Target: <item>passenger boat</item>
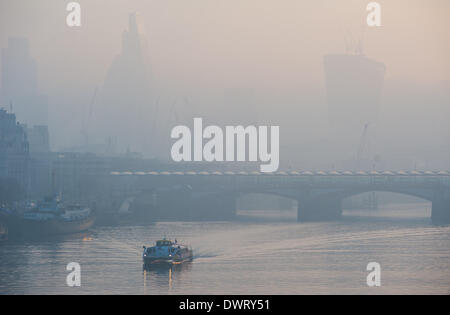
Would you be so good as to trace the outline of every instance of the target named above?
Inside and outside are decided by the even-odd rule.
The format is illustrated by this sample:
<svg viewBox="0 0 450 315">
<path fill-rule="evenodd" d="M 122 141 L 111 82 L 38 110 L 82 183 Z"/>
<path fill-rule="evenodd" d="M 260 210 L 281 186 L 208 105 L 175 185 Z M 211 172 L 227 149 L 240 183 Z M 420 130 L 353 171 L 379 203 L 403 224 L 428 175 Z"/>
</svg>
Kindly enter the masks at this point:
<svg viewBox="0 0 450 315">
<path fill-rule="evenodd" d="M 143 246 L 143 258 L 144 264 L 169 264 L 171 265 L 180 264 L 184 262 L 191 261 L 193 258 L 193 252 L 191 248 L 186 245 L 179 244 L 176 239 L 173 241 L 165 239 L 157 240 L 154 246 L 150 247 Z"/>
<path fill-rule="evenodd" d="M 76 204 L 70 205 L 64 205 L 60 200 L 53 198 L 48 198 L 38 203 L 33 207 L 31 207 L 21 214 L 15 214 L 7 216 L 6 219 L 10 236 L 14 237 L 21 236 L 41 236 L 76 233 L 85 231 L 91 227 L 94 223 L 95 217 L 90 208 Z"/>
</svg>

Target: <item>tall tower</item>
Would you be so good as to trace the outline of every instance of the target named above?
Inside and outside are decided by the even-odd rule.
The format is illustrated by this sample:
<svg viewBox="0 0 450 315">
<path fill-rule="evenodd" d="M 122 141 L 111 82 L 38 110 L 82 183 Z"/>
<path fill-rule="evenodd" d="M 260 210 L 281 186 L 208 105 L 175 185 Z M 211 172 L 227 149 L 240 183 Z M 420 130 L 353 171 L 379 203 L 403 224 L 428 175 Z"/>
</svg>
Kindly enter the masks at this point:
<svg viewBox="0 0 450 315">
<path fill-rule="evenodd" d="M 147 41 L 144 31 L 142 20 L 138 13 L 132 13 L 129 17 L 129 28 L 122 33 L 122 47 L 120 52 L 114 59 L 108 70 L 103 86 L 100 90 L 99 97 L 99 105 L 93 114 L 96 126 L 97 141 L 105 141 L 105 139 L 116 139 L 119 150 L 123 152 L 128 148 L 133 151 L 144 152 L 151 155 L 153 147 L 154 138 L 151 132 L 152 128 L 151 124 L 155 111 L 152 90 L 152 82 Z"/>
</svg>

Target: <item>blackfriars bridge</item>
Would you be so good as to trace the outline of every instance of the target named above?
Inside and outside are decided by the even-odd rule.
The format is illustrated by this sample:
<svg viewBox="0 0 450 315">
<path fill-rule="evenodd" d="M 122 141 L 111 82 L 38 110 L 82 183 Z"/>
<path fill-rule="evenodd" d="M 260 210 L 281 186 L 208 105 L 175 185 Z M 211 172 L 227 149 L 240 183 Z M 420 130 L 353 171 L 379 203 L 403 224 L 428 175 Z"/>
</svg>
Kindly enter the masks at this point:
<svg viewBox="0 0 450 315">
<path fill-rule="evenodd" d="M 143 172 L 135 171 L 132 172 L 111 172 L 109 176 L 109 182 L 127 186 L 122 197 L 133 197 L 139 199 L 145 196 L 155 204 L 165 205 L 164 211 L 168 211 L 168 205 L 178 209 L 173 214 L 174 218 L 188 218 L 199 217 L 211 219 L 224 219 L 231 218 L 236 213 L 236 200 L 243 195 L 254 193 L 276 195 L 292 199 L 298 201 L 298 221 L 317 221 L 338 219 L 342 214 L 342 199 L 367 192 L 391 192 L 414 196 L 432 202 L 432 222 L 436 224 L 443 224 L 450 223 L 450 171 L 444 171 L 371 171 L 367 172 L 333 171 L 297 171 L 270 173 L 250 172 L 178 172 L 156 171 Z"/>
</svg>

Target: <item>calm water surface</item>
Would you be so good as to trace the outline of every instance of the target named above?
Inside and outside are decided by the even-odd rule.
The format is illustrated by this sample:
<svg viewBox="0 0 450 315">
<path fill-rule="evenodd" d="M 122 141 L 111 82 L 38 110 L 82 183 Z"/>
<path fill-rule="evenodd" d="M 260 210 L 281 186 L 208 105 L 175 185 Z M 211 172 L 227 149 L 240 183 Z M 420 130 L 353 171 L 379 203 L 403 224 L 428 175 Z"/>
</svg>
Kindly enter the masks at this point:
<svg viewBox="0 0 450 315">
<path fill-rule="evenodd" d="M 161 222 L 146 226 L 97 227 L 87 234 L 71 236 L 60 240 L 8 242 L 0 244 L 0 294 L 170 294 L 289 294 L 330 293 L 353 294 L 402 293 L 450 294 L 450 227 L 431 226 L 426 212 L 416 205 L 404 205 L 372 213 L 362 212 L 358 215 L 346 215 L 341 222 L 295 223 L 295 212 L 242 212 L 236 222 Z M 174 268 L 143 269 L 141 258 L 142 245 L 149 245 L 164 235 L 191 244 L 196 256 L 193 262 Z M 81 287 L 71 288 L 66 286 L 66 265 L 70 262 L 78 262 L 81 266 Z M 381 287 L 370 288 L 366 286 L 367 264 L 373 261 L 381 264 Z"/>
</svg>

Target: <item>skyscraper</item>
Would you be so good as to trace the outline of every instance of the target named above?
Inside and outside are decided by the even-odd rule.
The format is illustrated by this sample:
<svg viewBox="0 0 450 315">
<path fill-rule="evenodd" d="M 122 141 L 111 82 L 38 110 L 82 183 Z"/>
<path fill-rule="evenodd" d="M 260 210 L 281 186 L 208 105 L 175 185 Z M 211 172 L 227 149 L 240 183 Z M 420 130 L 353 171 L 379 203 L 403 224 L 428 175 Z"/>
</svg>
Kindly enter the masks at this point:
<svg viewBox="0 0 450 315">
<path fill-rule="evenodd" d="M 137 12 L 129 15 L 129 29 L 124 32 L 122 38 L 122 50 L 114 59 L 109 69 L 103 86 L 100 91 L 99 105 L 94 111 L 95 129 L 100 131 L 100 141 L 107 139 L 116 139 L 118 150 L 125 151 L 128 147 L 133 151 L 151 153 L 152 145 L 151 123 L 153 119 L 154 109 L 154 100 L 151 92 L 152 84 L 150 66 L 148 55 L 147 41 L 140 15 Z"/>
</svg>

